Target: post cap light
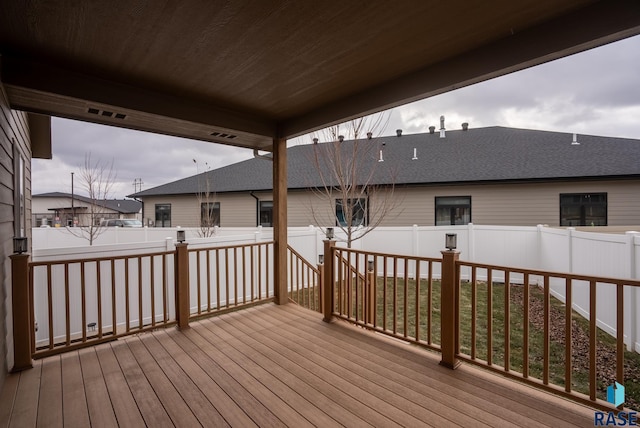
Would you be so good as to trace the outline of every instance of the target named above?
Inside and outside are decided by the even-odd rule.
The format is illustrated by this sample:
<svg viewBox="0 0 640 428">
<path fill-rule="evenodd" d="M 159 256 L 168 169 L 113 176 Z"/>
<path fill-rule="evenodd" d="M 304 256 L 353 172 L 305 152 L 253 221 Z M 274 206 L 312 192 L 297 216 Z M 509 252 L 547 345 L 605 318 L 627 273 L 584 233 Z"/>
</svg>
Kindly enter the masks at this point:
<svg viewBox="0 0 640 428">
<path fill-rule="evenodd" d="M 374 270 L 374 260 L 368 260 L 368 271 L 371 272 Z"/>
<path fill-rule="evenodd" d="M 26 253 L 28 248 L 27 249 L 28 245 L 27 237 L 14 237 L 13 240 L 13 252 L 16 254 L 21 254 Z"/>
<path fill-rule="evenodd" d="M 179 243 L 183 243 L 185 240 L 185 230 L 177 230 L 177 240 Z"/>
<path fill-rule="evenodd" d="M 445 239 L 445 247 L 449 250 L 455 250 L 457 247 L 457 234 L 449 233 L 447 233 Z"/>
<path fill-rule="evenodd" d="M 333 227 L 330 227 L 326 228 L 326 237 L 328 240 L 332 240 L 334 237 L 334 229 Z"/>
<path fill-rule="evenodd" d="M 319 254 L 318 257 L 318 263 L 320 264 L 324 264 L 324 254 Z"/>
</svg>

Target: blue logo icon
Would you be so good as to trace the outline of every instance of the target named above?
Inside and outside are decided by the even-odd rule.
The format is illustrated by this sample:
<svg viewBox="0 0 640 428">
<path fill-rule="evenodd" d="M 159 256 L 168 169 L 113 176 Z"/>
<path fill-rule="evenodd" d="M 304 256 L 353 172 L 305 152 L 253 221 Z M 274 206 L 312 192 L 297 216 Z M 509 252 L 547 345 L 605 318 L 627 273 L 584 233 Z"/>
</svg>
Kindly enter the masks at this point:
<svg viewBox="0 0 640 428">
<path fill-rule="evenodd" d="M 619 383 L 616 380 L 613 385 L 610 385 L 607 389 L 607 401 L 617 407 L 624 403 L 625 399 L 625 390 L 624 386 Z"/>
</svg>

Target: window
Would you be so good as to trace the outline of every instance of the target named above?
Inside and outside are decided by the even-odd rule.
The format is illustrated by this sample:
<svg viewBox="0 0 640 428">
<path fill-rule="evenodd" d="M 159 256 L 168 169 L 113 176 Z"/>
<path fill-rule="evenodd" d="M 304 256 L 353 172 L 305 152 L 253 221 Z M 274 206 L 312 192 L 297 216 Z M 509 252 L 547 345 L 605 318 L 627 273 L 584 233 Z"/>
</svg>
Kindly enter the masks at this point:
<svg viewBox="0 0 640 428">
<path fill-rule="evenodd" d="M 560 194 L 560 226 L 607 226 L 607 193 L 586 193 L 584 194 Z"/>
<path fill-rule="evenodd" d="M 201 205 L 201 227 L 207 227 L 220 226 L 220 202 L 202 202 Z"/>
<path fill-rule="evenodd" d="M 171 227 L 171 204 L 155 204 L 155 227 Z"/>
<path fill-rule="evenodd" d="M 337 225 L 349 227 L 366 226 L 368 225 L 368 221 L 367 198 L 359 198 L 357 199 L 348 199 L 346 206 L 343 202 L 343 199 L 336 199 L 336 215 Z M 347 224 L 347 218 L 351 217 L 351 224 Z"/>
<path fill-rule="evenodd" d="M 14 143 L 13 155 L 14 155 L 13 163 L 14 175 L 14 237 L 26 237 L 26 196 L 25 163 L 25 159 L 21 154 L 14 140 L 11 141 Z"/>
<path fill-rule="evenodd" d="M 265 227 L 273 227 L 273 201 L 259 201 L 259 225 Z"/>
<path fill-rule="evenodd" d="M 453 225 L 465 225 L 471 222 L 471 196 L 458 196 L 454 197 L 435 197 L 435 222 L 436 226 Z"/>
</svg>

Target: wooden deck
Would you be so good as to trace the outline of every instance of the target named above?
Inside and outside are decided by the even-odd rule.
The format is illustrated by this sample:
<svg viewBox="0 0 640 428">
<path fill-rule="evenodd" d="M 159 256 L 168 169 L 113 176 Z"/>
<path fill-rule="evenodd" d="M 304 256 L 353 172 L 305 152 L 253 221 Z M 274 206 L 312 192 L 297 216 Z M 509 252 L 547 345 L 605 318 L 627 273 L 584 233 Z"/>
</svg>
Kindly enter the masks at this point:
<svg viewBox="0 0 640 428">
<path fill-rule="evenodd" d="M 182 332 L 172 328 L 134 336 L 98 346 L 36 361 L 33 369 L 8 377 L 0 397 L 0 425 L 13 427 L 50 426 L 110 427 L 115 426 L 187 427 L 202 426 L 345 426 L 349 427 L 364 426 L 593 426 L 593 410 L 465 364 L 454 372 L 439 365 L 439 356 L 340 322 L 323 323 L 320 315 L 292 304 L 282 306 L 266 305 L 192 323 L 192 328 Z"/>
</svg>

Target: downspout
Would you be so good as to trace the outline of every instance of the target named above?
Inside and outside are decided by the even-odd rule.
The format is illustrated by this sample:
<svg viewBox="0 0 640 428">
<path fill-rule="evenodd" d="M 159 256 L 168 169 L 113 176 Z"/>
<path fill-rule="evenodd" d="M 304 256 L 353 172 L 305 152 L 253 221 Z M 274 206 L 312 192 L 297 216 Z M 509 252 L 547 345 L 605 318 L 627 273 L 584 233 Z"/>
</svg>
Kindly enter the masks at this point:
<svg viewBox="0 0 640 428">
<path fill-rule="evenodd" d="M 259 211 L 259 203 L 260 199 L 254 194 L 254 191 L 251 191 L 250 194 L 256 201 L 256 226 L 260 226 Z M 254 155 L 256 154 L 257 150 L 254 150 Z M 257 156 L 261 156 L 263 155 L 259 155 Z"/>
</svg>

